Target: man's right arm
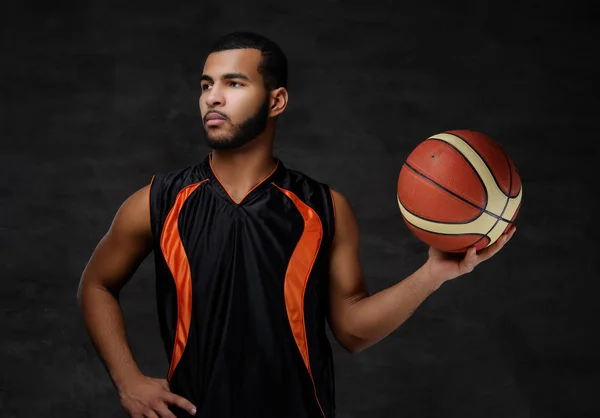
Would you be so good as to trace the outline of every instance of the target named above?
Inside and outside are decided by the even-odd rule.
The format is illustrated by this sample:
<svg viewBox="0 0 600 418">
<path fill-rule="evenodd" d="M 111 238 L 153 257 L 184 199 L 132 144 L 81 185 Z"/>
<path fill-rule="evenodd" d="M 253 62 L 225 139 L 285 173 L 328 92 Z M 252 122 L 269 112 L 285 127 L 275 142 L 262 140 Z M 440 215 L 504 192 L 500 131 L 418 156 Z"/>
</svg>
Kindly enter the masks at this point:
<svg viewBox="0 0 600 418">
<path fill-rule="evenodd" d="M 147 185 L 130 196 L 119 209 L 108 231 L 98 244 L 86 266 L 82 275 L 77 294 L 77 299 L 83 315 L 84 322 L 93 343 L 119 394 L 122 406 L 131 417 L 145 417 L 176 418 L 168 406 L 173 405 L 186 410 L 193 416 L 196 412 L 196 408 L 190 401 L 171 392 L 168 381 L 164 379 L 147 377 L 142 374 L 133 358 L 126 336 L 125 324 L 119 302 L 119 293 L 151 251 L 153 246 L 149 203 L 150 185 Z"/>
<path fill-rule="evenodd" d="M 147 185 L 130 196 L 119 209 L 108 231 L 96 247 L 82 274 L 77 294 L 77 299 L 82 312 L 84 323 L 94 345 L 117 390 L 121 393 L 130 381 L 142 375 L 132 356 L 126 337 L 126 332 L 123 317 L 118 299 L 121 288 L 128 282 L 139 266 L 152 250 L 152 237 L 149 207 L 149 196 L 150 186 Z"/>
</svg>

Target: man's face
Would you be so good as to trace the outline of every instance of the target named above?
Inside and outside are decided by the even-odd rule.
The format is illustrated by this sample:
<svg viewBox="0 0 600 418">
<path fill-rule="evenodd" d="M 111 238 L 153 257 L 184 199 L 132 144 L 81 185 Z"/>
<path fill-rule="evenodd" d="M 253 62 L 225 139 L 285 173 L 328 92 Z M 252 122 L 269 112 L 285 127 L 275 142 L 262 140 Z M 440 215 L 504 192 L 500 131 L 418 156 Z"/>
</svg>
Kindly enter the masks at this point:
<svg viewBox="0 0 600 418">
<path fill-rule="evenodd" d="M 200 110 L 204 128 L 209 146 L 214 149 L 234 149 L 242 147 L 263 132 L 266 126 L 269 110 L 268 94 L 265 90 L 262 76 L 257 72 L 261 59 L 261 51 L 254 49 L 234 49 L 210 54 L 206 60 L 201 81 L 201 94 L 199 100 Z"/>
</svg>

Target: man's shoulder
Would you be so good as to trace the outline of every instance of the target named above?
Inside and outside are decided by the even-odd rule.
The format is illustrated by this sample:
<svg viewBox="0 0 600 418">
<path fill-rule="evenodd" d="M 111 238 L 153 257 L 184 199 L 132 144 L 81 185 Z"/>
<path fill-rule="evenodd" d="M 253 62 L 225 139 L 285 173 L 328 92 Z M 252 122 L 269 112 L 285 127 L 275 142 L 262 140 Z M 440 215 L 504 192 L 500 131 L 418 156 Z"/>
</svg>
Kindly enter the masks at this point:
<svg viewBox="0 0 600 418">
<path fill-rule="evenodd" d="M 305 172 L 298 169 L 286 168 L 286 169 L 290 183 L 295 184 L 306 184 L 310 186 L 319 187 L 329 188 L 329 185 L 325 182 L 317 178 L 316 176 L 310 175 Z"/>
<path fill-rule="evenodd" d="M 164 217 L 171 209 L 177 200 L 182 196 L 184 200 L 190 195 L 182 194 L 186 188 L 201 184 L 205 178 L 199 165 L 190 165 L 185 167 L 169 169 L 157 172 L 152 178 L 149 189 L 149 198 L 152 216 Z"/>
<path fill-rule="evenodd" d="M 329 205 L 332 198 L 333 200 L 331 186 L 317 176 L 307 174 L 305 171 L 295 168 L 286 168 L 286 174 L 280 184 L 284 189 L 288 189 L 299 197 L 303 201 L 308 204 L 313 203 L 317 205 L 322 204 Z"/>
<path fill-rule="evenodd" d="M 192 165 L 160 171 L 155 173 L 152 179 L 152 184 L 159 186 L 177 187 L 178 186 L 182 188 L 195 183 L 205 180 L 206 176 L 202 171 L 199 164 L 194 164 Z"/>
</svg>

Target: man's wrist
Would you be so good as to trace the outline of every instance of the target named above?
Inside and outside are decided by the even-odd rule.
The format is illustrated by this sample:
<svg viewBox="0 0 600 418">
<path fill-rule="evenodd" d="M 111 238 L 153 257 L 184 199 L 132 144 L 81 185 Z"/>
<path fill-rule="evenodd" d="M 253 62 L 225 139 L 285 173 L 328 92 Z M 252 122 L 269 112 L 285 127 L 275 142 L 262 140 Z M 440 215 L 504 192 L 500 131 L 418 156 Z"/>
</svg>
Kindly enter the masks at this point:
<svg viewBox="0 0 600 418">
<path fill-rule="evenodd" d="M 416 280 L 429 290 L 432 293 L 439 289 L 446 280 L 434 276 L 431 272 L 429 262 L 426 262 L 415 272 Z"/>
<path fill-rule="evenodd" d="M 137 367 L 134 367 L 129 370 L 120 370 L 112 376 L 113 383 L 116 389 L 119 394 L 126 392 L 128 387 L 132 386 L 132 382 L 134 382 L 139 379 L 143 377 L 143 375 Z"/>
</svg>

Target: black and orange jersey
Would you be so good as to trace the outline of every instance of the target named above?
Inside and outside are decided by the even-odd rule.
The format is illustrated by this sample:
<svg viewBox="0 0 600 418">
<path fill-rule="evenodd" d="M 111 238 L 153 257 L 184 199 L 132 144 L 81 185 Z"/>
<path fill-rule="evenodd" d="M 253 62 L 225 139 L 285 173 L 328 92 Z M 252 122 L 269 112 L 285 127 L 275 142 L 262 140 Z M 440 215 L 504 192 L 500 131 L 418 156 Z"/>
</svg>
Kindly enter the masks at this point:
<svg viewBox="0 0 600 418">
<path fill-rule="evenodd" d="M 335 413 L 334 377 L 332 353 L 326 333 L 326 319 L 328 310 L 329 256 L 334 233 L 334 205 L 329 187 L 297 171 L 287 169 L 279 159 L 275 170 L 237 204 L 229 195 L 212 170 L 210 153 L 202 163 L 174 172 L 154 175 L 150 190 L 150 207 L 155 259 L 157 304 L 161 333 L 170 363 L 168 378 L 173 392 L 188 399 L 197 406 L 197 418 L 269 417 L 302 418 L 333 417 Z M 172 411 L 181 417 L 190 416 L 174 407 Z"/>
</svg>

